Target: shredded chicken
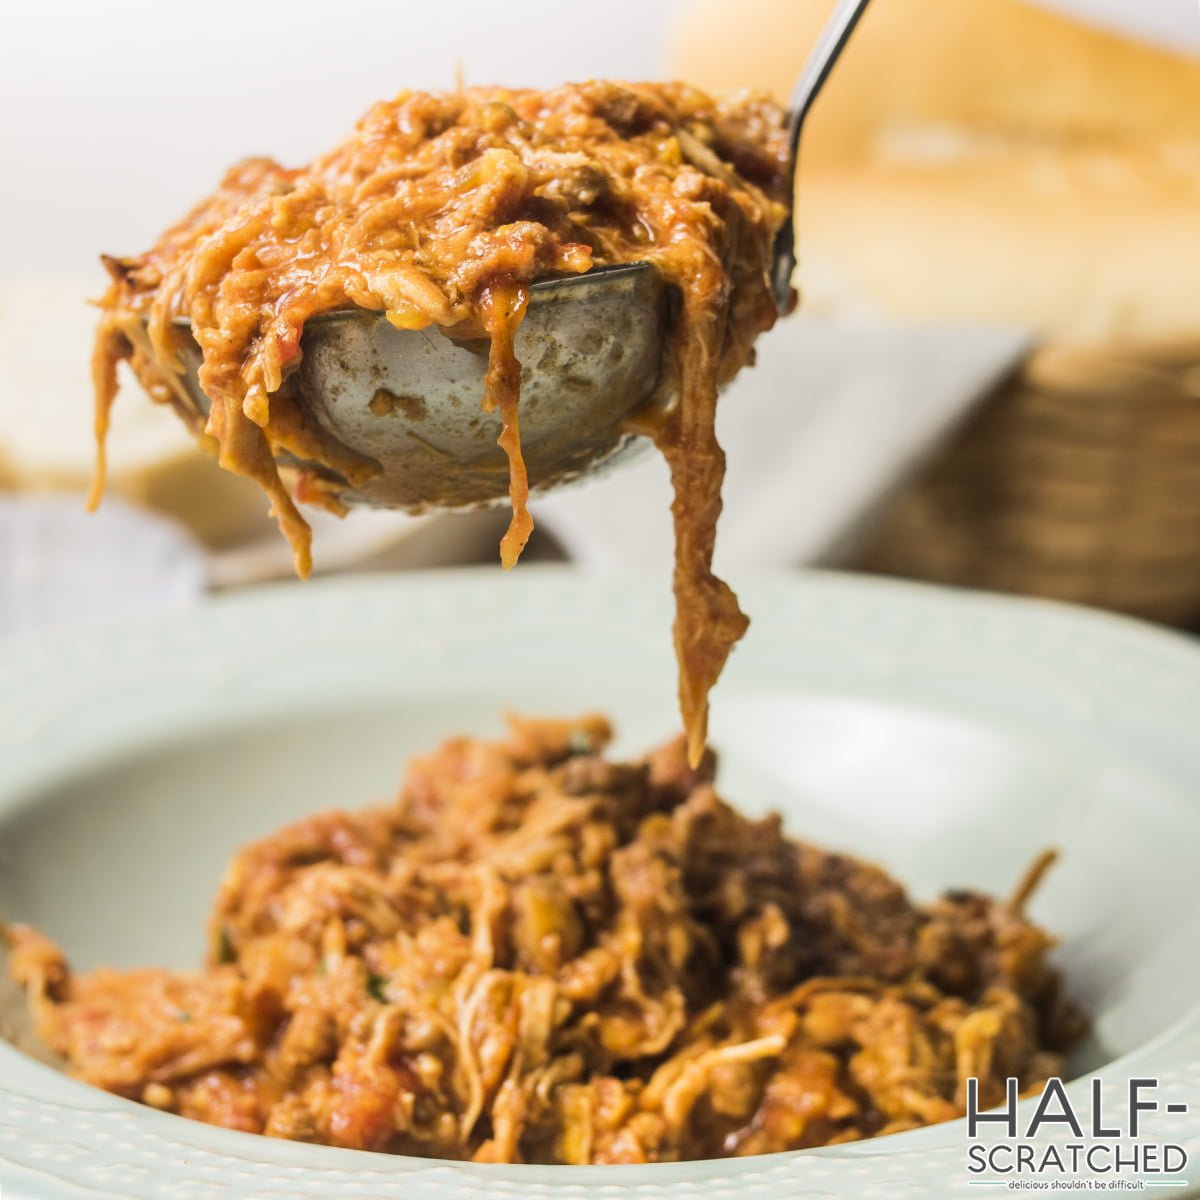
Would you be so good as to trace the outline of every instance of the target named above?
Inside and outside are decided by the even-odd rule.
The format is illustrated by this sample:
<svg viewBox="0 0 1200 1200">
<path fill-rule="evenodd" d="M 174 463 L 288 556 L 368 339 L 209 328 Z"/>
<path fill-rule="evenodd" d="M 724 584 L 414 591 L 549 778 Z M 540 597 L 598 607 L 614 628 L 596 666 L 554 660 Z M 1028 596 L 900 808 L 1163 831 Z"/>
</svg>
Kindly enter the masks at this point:
<svg viewBox="0 0 1200 1200">
<path fill-rule="evenodd" d="M 99 455 L 93 505 L 104 484 L 104 444 L 120 361 L 127 358 L 150 395 L 197 423 L 180 381 L 178 318 L 187 321 L 204 357 L 199 377 L 212 409 L 198 435 L 214 443 L 222 466 L 253 479 L 267 492 L 302 576 L 311 569 L 310 536 L 293 497 L 342 511 L 341 492 L 368 479 L 380 466 L 342 446 L 313 422 L 292 387 L 306 321 L 322 313 L 356 306 L 382 312 L 400 329 L 438 327 L 491 338 L 483 406 L 502 415 L 500 444 L 509 460 L 512 521 L 500 547 L 504 566 L 515 564 L 532 530 L 519 424 L 520 372 L 513 341 L 535 281 L 588 271 L 593 266 L 641 261 L 654 264 L 682 298 L 659 390 L 629 427 L 653 438 L 669 462 L 675 490 L 675 641 L 680 667 L 680 700 L 694 765 L 706 739 L 708 694 L 747 623 L 732 592 L 711 570 L 725 460 L 713 430 L 718 387 L 752 359 L 755 336 L 772 325 L 777 312 L 768 281 L 774 236 L 790 202 L 783 113 L 763 97 L 745 96 L 722 104 L 683 84 L 618 84 L 594 81 L 544 92 L 490 88 L 437 95 L 407 92 L 372 109 L 343 143 L 305 168 L 286 169 L 267 159 L 248 160 L 231 169 L 218 189 L 141 256 L 104 260 L 114 281 L 104 299 L 94 364 Z M 288 490 L 276 458 L 302 464 L 287 470 Z"/>
<path fill-rule="evenodd" d="M 679 740 L 634 763 L 601 757 L 610 729 L 597 717 L 573 721 L 511 719 L 508 739 L 496 743 L 457 738 L 412 766 L 398 802 L 380 810 L 318 814 L 244 849 L 228 868 L 215 905 L 208 966 L 191 974 L 149 969 L 75 973 L 51 941 L 28 927 L 8 928 L 14 976 L 27 988 L 42 1037 L 79 1078 L 156 1107 L 231 1128 L 345 1147 L 488 1162 L 627 1163 L 773 1152 L 865 1138 L 954 1118 L 964 1111 L 966 1079 L 978 1077 L 983 1103 L 1001 1102 L 1008 1075 L 1030 1089 L 1056 1073 L 1084 1024 L 1046 959 L 1052 940 L 1022 914 L 1027 888 L 1011 904 L 959 890 L 919 907 L 881 869 L 786 838 L 776 817 L 750 821 L 717 798 L 712 755 L 692 770 Z"/>
</svg>

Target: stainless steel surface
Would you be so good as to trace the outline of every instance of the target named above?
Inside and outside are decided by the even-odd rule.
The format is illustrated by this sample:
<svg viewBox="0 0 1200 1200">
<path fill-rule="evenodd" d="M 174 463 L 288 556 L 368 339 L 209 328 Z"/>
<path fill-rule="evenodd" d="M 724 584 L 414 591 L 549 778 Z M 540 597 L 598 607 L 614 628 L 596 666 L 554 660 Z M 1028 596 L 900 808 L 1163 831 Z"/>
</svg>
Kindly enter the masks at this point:
<svg viewBox="0 0 1200 1200">
<path fill-rule="evenodd" d="M 793 200 L 800 138 L 808 113 L 865 10 L 869 0 L 839 0 L 825 26 L 798 79 L 790 99 L 789 144 Z M 776 236 L 772 274 L 772 286 L 780 312 L 786 311 L 790 296 L 791 282 L 797 260 L 796 256 L 794 214 L 790 211 L 788 217 Z"/>
<path fill-rule="evenodd" d="M 508 462 L 496 443 L 501 428 L 500 414 L 481 411 L 489 342 L 456 340 L 435 327 L 415 332 L 396 330 L 381 314 L 358 309 L 315 317 L 305 328 L 298 383 L 307 407 L 323 428 L 344 444 L 377 460 L 381 472 L 366 484 L 344 495 L 349 503 L 414 510 L 475 508 L 508 498 Z M 621 428 L 625 418 L 651 396 L 657 384 L 668 317 L 669 296 L 659 272 L 647 263 L 598 269 L 580 276 L 535 284 L 514 345 L 523 369 L 519 415 L 522 445 L 532 487 L 544 490 L 631 454 L 639 441 Z M 184 351 L 187 390 L 196 406 L 206 412 L 209 403 L 198 384 L 199 351 Z"/>
<path fill-rule="evenodd" d="M 356 309 L 317 316 L 306 325 L 297 383 L 301 399 L 315 420 L 342 444 L 377 461 L 380 470 L 372 479 L 342 494 L 347 504 L 420 510 L 475 508 L 507 499 L 509 465 L 496 443 L 502 423 L 499 414 L 482 411 L 489 341 L 456 339 L 435 326 L 416 332 L 394 329 L 382 314 Z M 669 320 L 669 291 L 655 266 L 640 262 L 536 284 L 514 345 L 521 365 L 520 436 L 532 488 L 542 491 L 629 456 L 637 440 L 623 428 L 625 420 L 654 393 L 658 383 Z M 789 128 L 792 176 L 804 119 L 869 0 L 840 0 L 796 85 Z M 770 281 L 781 312 L 787 309 L 795 260 L 794 228 L 790 216 L 777 237 Z M 209 406 L 198 382 L 199 353 L 183 351 L 186 387 L 197 408 Z"/>
</svg>

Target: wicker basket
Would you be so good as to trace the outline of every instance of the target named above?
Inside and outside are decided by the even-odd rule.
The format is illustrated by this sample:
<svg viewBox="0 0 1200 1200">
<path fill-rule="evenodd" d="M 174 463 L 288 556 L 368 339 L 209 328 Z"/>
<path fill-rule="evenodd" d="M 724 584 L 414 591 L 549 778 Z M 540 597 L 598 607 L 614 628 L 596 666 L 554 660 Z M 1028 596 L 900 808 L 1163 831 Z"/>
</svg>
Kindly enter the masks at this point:
<svg viewBox="0 0 1200 1200">
<path fill-rule="evenodd" d="M 952 584 L 1039 595 L 1090 604 L 1177 625 L 1200 625 L 1200 341 L 1086 348 L 1044 348 L 1036 352 L 884 517 L 861 563 L 866 569 Z"/>
</svg>

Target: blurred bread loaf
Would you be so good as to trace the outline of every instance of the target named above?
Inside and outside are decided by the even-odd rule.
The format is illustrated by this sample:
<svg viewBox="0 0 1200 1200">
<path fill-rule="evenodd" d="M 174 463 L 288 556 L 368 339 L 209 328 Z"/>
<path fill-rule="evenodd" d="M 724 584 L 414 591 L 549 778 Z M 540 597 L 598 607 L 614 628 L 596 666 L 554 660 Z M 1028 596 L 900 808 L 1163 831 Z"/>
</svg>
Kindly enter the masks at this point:
<svg viewBox="0 0 1200 1200">
<path fill-rule="evenodd" d="M 86 303 L 87 285 L 59 280 L 9 280 L 0 285 L 0 491 L 86 491 L 94 457 L 90 356 L 96 311 Z M 114 409 L 109 448 L 109 491 L 182 521 L 202 541 L 215 548 L 231 545 L 271 528 L 258 488 L 218 470 L 171 412 L 153 403 L 132 380 Z"/>
<path fill-rule="evenodd" d="M 1010 321 L 1071 341 L 1200 331 L 1200 62 L 1014 0 L 875 0 L 810 118 L 803 149 L 798 204 L 802 288 L 810 309 L 854 302 L 905 318 Z M 713 91 L 762 86 L 785 98 L 833 0 L 688 0 L 682 7 L 674 71 Z"/>
</svg>

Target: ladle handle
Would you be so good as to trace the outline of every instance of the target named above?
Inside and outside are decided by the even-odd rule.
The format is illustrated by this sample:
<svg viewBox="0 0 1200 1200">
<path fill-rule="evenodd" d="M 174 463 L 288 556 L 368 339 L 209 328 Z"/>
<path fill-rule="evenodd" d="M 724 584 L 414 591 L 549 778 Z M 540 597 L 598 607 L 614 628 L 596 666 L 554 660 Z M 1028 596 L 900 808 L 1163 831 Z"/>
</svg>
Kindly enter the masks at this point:
<svg viewBox="0 0 1200 1200">
<path fill-rule="evenodd" d="M 795 201 L 795 184 L 800 136 L 808 113 L 865 10 L 870 0 L 838 0 L 797 81 L 790 100 L 790 118 L 788 130 L 789 162 L 792 185 L 792 205 Z M 794 213 L 790 207 L 787 219 L 777 234 L 774 252 L 772 285 L 778 307 L 784 312 L 789 298 L 792 275 L 796 264 Z"/>
</svg>

